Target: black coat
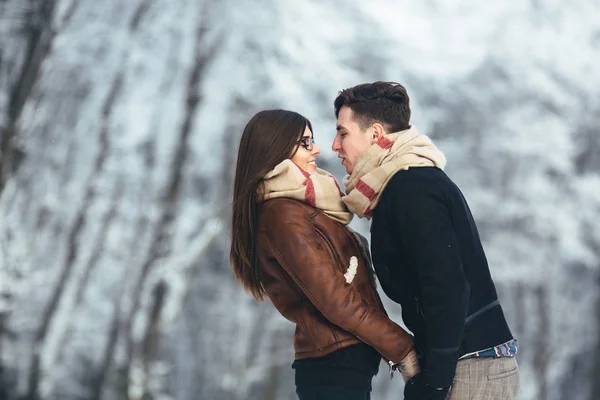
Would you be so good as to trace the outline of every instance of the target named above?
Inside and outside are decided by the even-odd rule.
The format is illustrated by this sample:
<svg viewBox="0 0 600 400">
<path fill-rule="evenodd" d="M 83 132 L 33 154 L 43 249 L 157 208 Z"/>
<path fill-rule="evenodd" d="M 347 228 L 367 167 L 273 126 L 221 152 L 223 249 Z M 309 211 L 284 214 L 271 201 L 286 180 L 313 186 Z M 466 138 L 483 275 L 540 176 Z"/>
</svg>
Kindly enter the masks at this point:
<svg viewBox="0 0 600 400">
<path fill-rule="evenodd" d="M 462 193 L 443 171 L 434 167 L 417 167 L 395 173 L 386 187 L 374 211 L 371 229 L 371 247 L 374 266 L 382 288 L 390 298 L 401 305 L 404 322 L 414 335 L 417 350 L 422 356 L 420 362 L 428 383 L 436 387 L 446 387 L 451 385 L 454 377 L 457 359 L 462 355 L 496 346 L 513 338 L 502 311 L 474 219 Z"/>
</svg>

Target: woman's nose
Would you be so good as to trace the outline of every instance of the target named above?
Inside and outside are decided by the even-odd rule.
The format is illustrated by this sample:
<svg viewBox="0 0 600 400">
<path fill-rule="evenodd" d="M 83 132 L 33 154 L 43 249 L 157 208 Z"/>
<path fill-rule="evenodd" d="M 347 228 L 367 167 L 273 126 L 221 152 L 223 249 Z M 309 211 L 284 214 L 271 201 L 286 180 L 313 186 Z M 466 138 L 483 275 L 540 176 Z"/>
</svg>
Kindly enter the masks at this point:
<svg viewBox="0 0 600 400">
<path fill-rule="evenodd" d="M 320 149 L 316 143 L 313 146 L 312 154 L 316 155 L 320 154 Z"/>
</svg>

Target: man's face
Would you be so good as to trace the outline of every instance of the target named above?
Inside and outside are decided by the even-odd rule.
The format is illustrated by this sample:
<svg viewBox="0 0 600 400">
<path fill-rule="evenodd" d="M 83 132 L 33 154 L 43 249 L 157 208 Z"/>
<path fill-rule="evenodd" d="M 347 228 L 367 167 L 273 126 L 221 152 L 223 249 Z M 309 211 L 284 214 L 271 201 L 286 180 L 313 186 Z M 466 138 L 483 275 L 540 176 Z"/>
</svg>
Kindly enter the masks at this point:
<svg viewBox="0 0 600 400">
<path fill-rule="evenodd" d="M 344 165 L 348 174 L 352 174 L 354 168 L 359 158 L 374 142 L 372 128 L 362 130 L 359 124 L 354 121 L 353 116 L 353 112 L 348 106 L 342 106 L 338 115 L 336 129 L 337 132 L 332 145 L 332 150 L 338 153 L 338 157 L 342 159 L 342 165 Z"/>
</svg>

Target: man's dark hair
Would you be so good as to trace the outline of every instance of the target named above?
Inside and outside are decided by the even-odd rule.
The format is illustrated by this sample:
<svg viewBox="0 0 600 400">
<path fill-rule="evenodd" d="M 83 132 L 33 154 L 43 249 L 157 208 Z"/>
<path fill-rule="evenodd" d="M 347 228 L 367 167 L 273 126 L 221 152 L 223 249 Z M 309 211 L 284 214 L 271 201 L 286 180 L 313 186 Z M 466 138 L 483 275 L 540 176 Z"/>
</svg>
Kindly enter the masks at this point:
<svg viewBox="0 0 600 400">
<path fill-rule="evenodd" d="M 411 112 L 409 104 L 409 97 L 406 90 L 401 84 L 394 82 L 388 82 L 379 81 L 372 83 L 368 83 L 362 84 L 340 91 L 334 102 L 336 119 L 342 107 L 346 106 L 352 109 L 355 121 L 360 125 L 361 129 L 365 129 L 375 122 L 380 122 L 389 133 L 396 132 L 410 128 L 410 120 Z"/>
</svg>

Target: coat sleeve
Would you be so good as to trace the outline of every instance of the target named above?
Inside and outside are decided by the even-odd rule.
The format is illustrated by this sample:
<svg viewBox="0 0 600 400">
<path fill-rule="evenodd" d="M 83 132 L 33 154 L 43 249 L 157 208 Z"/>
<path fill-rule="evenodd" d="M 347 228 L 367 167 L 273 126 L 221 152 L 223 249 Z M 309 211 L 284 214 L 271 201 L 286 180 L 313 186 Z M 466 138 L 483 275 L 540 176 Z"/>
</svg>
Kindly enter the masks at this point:
<svg viewBox="0 0 600 400">
<path fill-rule="evenodd" d="M 415 269 L 417 280 L 418 306 L 425 322 L 425 346 L 423 350 L 427 368 L 425 372 L 427 382 L 435 387 L 448 387 L 452 384 L 459 355 L 467 312 L 470 288 L 464 273 L 460 249 L 443 192 L 438 185 L 421 182 L 415 183 L 407 182 L 402 188 L 402 196 L 397 195 L 394 204 L 395 224 L 400 227 L 404 238 L 406 257 L 414 264 L 408 267 Z"/>
<path fill-rule="evenodd" d="M 365 301 L 351 283 L 347 282 L 330 245 L 321 236 L 313 224 L 311 217 L 305 208 L 291 207 L 283 213 L 279 212 L 277 218 L 270 218 L 267 226 L 268 232 L 277 232 L 277 234 L 267 235 L 270 247 L 277 261 L 324 317 L 334 324 L 354 335 L 377 350 L 383 357 L 399 364 L 413 348 L 412 337 L 402 328 L 387 317 L 381 310 Z"/>
</svg>

